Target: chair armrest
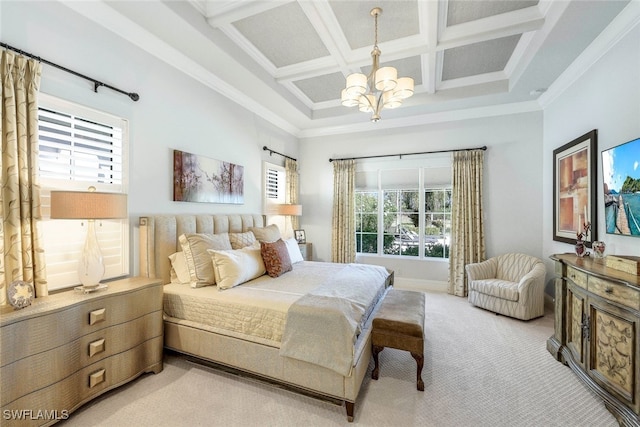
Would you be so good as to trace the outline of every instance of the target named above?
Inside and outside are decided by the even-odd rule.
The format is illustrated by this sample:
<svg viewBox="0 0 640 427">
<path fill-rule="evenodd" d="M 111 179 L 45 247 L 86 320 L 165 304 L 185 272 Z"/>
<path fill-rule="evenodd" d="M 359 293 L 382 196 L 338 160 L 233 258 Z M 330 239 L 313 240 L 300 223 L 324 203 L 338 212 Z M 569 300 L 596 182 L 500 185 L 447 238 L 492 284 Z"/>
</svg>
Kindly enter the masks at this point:
<svg viewBox="0 0 640 427">
<path fill-rule="evenodd" d="M 496 277 L 497 269 L 497 261 L 494 257 L 479 263 L 475 263 L 467 264 L 465 268 L 467 275 L 468 281 L 481 280 L 488 279 Z"/>
<path fill-rule="evenodd" d="M 531 271 L 521 278 L 518 284 L 518 290 L 521 296 L 524 300 L 525 303 L 529 296 L 536 292 L 544 292 L 544 281 L 546 274 L 546 269 L 543 262 L 536 263 Z M 528 289 L 533 288 L 535 289 Z"/>
</svg>

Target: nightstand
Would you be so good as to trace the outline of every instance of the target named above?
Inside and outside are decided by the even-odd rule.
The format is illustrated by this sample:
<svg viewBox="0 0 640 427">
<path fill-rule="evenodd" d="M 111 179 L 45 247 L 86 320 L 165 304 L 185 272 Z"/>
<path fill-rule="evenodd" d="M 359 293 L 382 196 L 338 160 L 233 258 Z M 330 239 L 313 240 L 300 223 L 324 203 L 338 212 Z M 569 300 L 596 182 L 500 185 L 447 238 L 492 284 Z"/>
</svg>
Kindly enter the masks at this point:
<svg viewBox="0 0 640 427">
<path fill-rule="evenodd" d="M 310 243 L 299 243 L 299 248 L 301 252 L 302 256 L 305 261 L 309 261 L 312 260 L 312 244 Z"/>
<path fill-rule="evenodd" d="M 0 310 L 0 372 L 1 382 L 0 399 L 1 413 L 16 413 L 16 419 L 3 419 L 3 426 L 15 425 L 32 426 L 49 425 L 66 418 L 81 405 L 109 390 L 128 382 L 145 372 L 159 373 L 163 368 L 163 321 L 162 316 L 163 288 L 160 280 L 138 277 L 109 282 L 107 289 L 87 294 L 70 291 L 34 299 L 33 304 L 19 311 L 5 305 Z M 32 414 L 43 413 L 44 417 L 28 417 Z"/>
</svg>

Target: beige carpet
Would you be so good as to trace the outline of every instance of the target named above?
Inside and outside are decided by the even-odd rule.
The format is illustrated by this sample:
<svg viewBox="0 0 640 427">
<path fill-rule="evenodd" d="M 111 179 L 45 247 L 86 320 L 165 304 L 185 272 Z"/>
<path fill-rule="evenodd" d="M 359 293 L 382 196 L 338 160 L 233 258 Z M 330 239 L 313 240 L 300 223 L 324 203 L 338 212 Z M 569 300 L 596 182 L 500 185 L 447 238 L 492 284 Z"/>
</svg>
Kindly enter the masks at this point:
<svg viewBox="0 0 640 427">
<path fill-rule="evenodd" d="M 563 426 L 617 426 L 615 420 L 602 403 L 567 367 L 555 361 L 546 349 L 546 340 L 553 332 L 553 318 L 550 312 L 541 319 L 525 322 L 501 316 L 470 306 L 465 299 L 439 293 L 428 293 L 426 301 L 424 392 L 417 391 L 415 384 L 415 361 L 408 353 L 386 348 L 380 355 L 381 370 L 378 382 L 366 377 L 357 402 L 354 425 L 369 426 Z M 174 355 L 166 355 L 164 372 L 156 375 L 148 374 L 87 404 L 59 425 L 76 426 L 347 426 L 344 408 L 331 403 L 295 393 L 251 379 L 194 364 Z"/>
</svg>

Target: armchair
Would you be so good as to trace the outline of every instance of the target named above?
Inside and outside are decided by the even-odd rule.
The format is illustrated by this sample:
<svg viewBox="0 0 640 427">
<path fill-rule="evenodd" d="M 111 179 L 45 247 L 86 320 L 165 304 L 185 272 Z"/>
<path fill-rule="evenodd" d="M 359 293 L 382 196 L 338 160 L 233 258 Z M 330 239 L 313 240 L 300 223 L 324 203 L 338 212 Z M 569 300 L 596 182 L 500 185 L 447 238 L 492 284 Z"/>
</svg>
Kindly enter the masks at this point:
<svg viewBox="0 0 640 427">
<path fill-rule="evenodd" d="M 468 301 L 473 305 L 501 314 L 523 320 L 527 320 L 544 315 L 544 283 L 546 272 L 544 264 L 540 259 L 525 254 L 509 253 L 490 258 L 482 262 L 465 265 L 468 281 Z"/>
</svg>

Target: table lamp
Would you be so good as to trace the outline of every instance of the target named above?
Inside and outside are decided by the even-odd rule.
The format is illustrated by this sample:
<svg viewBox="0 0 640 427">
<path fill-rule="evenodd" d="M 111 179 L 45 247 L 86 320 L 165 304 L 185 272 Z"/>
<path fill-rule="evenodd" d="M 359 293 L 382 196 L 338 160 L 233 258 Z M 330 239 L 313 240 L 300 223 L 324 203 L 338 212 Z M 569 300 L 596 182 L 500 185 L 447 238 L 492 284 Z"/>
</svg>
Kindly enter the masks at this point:
<svg viewBox="0 0 640 427">
<path fill-rule="evenodd" d="M 127 194 L 116 193 L 98 192 L 92 185 L 87 191 L 51 191 L 51 219 L 63 219 L 86 220 L 88 225 L 87 234 L 78 269 L 79 278 L 85 291 L 96 290 L 100 285 L 100 280 L 104 277 L 105 268 L 102 255 L 99 247 L 95 229 L 95 219 L 114 219 L 127 218 Z"/>
</svg>

